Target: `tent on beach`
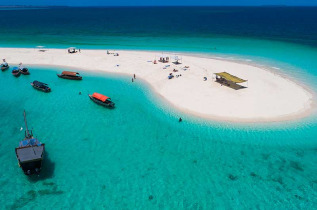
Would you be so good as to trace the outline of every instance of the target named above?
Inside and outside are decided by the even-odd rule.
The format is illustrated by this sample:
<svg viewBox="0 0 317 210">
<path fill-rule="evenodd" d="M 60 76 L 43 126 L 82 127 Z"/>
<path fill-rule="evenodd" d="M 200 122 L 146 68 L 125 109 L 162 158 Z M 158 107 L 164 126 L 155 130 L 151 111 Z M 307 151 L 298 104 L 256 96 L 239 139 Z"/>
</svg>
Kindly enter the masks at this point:
<svg viewBox="0 0 317 210">
<path fill-rule="evenodd" d="M 236 90 L 244 88 L 246 88 L 246 87 L 241 85 L 241 83 L 249 82 L 247 81 L 249 80 L 245 80 L 238 77 L 230 74 L 226 72 L 222 72 L 218 73 L 214 73 L 215 75 L 215 81 L 221 84 L 222 85 L 226 85 L 224 86 L 230 87 Z"/>
<path fill-rule="evenodd" d="M 163 54 L 159 55 L 156 55 L 157 58 L 158 56 L 159 60 L 157 61 L 164 63 L 168 63 L 170 60 L 170 56 L 166 54 L 161 53 Z"/>
<path fill-rule="evenodd" d="M 175 55 L 171 57 L 175 60 L 174 61 L 173 63 L 177 65 L 177 64 L 181 64 L 182 62 L 182 57 L 177 55 Z"/>
</svg>

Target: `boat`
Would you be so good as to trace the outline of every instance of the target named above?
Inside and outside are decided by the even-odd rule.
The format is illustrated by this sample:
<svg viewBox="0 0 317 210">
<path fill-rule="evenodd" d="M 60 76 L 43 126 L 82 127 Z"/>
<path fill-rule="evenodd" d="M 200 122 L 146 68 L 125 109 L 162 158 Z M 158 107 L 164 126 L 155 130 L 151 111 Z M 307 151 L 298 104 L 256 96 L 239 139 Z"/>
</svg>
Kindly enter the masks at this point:
<svg viewBox="0 0 317 210">
<path fill-rule="evenodd" d="M 3 59 L 3 63 L 1 63 L 1 70 L 3 71 L 8 69 L 9 67 L 8 62 L 7 64 L 6 59 Z"/>
<path fill-rule="evenodd" d="M 29 75 L 30 73 L 28 69 L 29 68 L 24 68 L 20 69 L 20 72 L 24 75 Z"/>
<path fill-rule="evenodd" d="M 82 78 L 78 72 L 64 71 L 60 74 L 57 74 L 58 77 L 66 79 L 77 80 L 82 80 Z"/>
<path fill-rule="evenodd" d="M 9 65 L 5 65 L 1 64 L 1 70 L 3 71 L 9 69 Z"/>
<path fill-rule="evenodd" d="M 112 99 L 107 96 L 97 93 L 93 93 L 92 95 L 89 95 L 89 98 L 96 103 L 103 106 L 111 108 L 114 108 L 115 104 L 115 103 L 110 100 Z"/>
<path fill-rule="evenodd" d="M 21 75 L 21 72 L 19 68 L 18 67 L 14 67 L 12 71 L 13 76 L 18 77 Z"/>
<path fill-rule="evenodd" d="M 37 140 L 39 139 L 34 138 L 32 131 L 29 131 L 27 126 L 26 115 L 25 110 L 24 113 L 24 118 L 26 130 L 25 131 L 25 136 L 24 140 L 20 141 L 19 146 L 20 147 L 15 148 L 15 151 L 19 166 L 21 167 L 25 175 L 39 174 L 41 170 L 42 166 L 42 163 L 44 158 L 45 144 L 42 143 Z"/>
<path fill-rule="evenodd" d="M 31 83 L 31 84 L 33 87 L 34 88 L 38 90 L 40 90 L 44 92 L 50 92 L 51 90 L 48 86 L 47 84 L 40 82 L 36 80 Z"/>
</svg>

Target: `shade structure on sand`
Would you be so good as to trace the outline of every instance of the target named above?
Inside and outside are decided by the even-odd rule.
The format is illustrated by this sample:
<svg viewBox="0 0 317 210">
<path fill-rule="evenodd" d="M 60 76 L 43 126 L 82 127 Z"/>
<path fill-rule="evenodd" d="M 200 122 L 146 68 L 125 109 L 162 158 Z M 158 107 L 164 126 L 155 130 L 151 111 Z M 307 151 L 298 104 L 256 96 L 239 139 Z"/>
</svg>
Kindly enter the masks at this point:
<svg viewBox="0 0 317 210">
<path fill-rule="evenodd" d="M 228 81 L 230 81 L 236 83 L 241 83 L 246 82 L 249 80 L 245 80 L 230 74 L 226 72 L 222 72 L 220 73 L 216 73 L 214 74 L 222 78 L 223 78 Z"/>
</svg>

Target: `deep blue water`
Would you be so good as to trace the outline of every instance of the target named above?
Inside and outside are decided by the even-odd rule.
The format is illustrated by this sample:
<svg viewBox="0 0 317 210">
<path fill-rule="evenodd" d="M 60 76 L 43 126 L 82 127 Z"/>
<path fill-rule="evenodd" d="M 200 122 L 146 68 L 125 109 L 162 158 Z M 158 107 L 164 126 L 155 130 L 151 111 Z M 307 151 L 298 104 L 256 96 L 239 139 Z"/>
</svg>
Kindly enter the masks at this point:
<svg viewBox="0 0 317 210">
<path fill-rule="evenodd" d="M 208 121 L 189 116 L 174 109 L 159 99 L 141 80 L 134 83 L 124 76 L 82 72 L 84 80 L 79 82 L 59 79 L 55 75 L 61 69 L 30 66 L 31 75 L 14 78 L 9 71 L 0 72 L 0 115 L 1 123 L 0 138 L 2 142 L 0 148 L 0 186 L 1 208 L 14 209 L 18 208 L 35 209 L 51 208 L 62 209 L 101 209 L 297 209 L 316 209 L 317 185 L 316 139 L 317 133 L 316 113 L 302 120 L 291 122 L 256 124 L 240 124 Z M 129 49 L 191 52 L 241 60 L 267 66 L 273 70 L 291 77 L 304 84 L 313 92 L 317 92 L 317 8 L 293 7 L 270 8 L 266 7 L 209 7 L 137 8 L 58 8 L 35 10 L 0 10 L 0 47 L 33 47 L 39 45 L 55 48 L 74 46 L 82 48 L 115 49 Z M 30 126 L 38 138 L 45 143 L 47 152 L 44 167 L 40 177 L 26 178 L 18 166 L 13 150 L 24 136 L 20 129 L 23 124 L 23 109 L 27 110 Z M 108 110 L 98 106 L 90 101 L 86 94 L 94 91 L 104 93 L 112 97 L 118 107 L 114 110 Z M 53 91 L 47 94 L 34 90 L 29 83 L 35 79 L 48 83 Z M 183 116 L 184 122 L 178 123 L 178 116 Z"/>
<path fill-rule="evenodd" d="M 121 47 L 128 48 L 135 46 L 138 40 L 151 39 L 169 38 L 206 39 L 230 37 L 266 39 L 300 43 L 317 46 L 317 7 L 201 7 L 112 7 L 110 8 L 57 8 L 32 10 L 0 11 L 1 39 L 0 44 L 8 46 L 18 44 L 28 46 L 32 46 L 42 43 L 51 47 L 58 46 L 63 47 L 71 45 L 76 45 L 80 47 L 92 47 L 97 48 L 115 46 L 111 43 L 113 36 L 117 40 L 123 42 Z M 176 46 L 184 45 L 184 49 L 190 43 L 180 42 Z M 129 39 L 129 44 L 123 41 Z"/>
</svg>

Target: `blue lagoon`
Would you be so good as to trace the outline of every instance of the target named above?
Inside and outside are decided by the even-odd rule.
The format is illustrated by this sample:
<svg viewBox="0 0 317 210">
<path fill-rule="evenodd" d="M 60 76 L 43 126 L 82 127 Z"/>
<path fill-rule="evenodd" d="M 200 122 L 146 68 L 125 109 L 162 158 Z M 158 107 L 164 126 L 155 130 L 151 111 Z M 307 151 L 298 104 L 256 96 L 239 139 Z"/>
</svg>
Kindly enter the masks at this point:
<svg viewBox="0 0 317 210">
<path fill-rule="evenodd" d="M 277 122 L 243 123 L 209 120 L 192 115 L 176 108 L 156 94 L 150 84 L 142 80 L 131 83 L 131 76 L 81 70 L 83 81 L 72 81 L 59 78 L 55 75 L 63 70 L 79 70 L 55 66 L 29 65 L 30 75 L 14 78 L 9 71 L 0 72 L 0 107 L 1 131 L 0 161 L 1 209 L 41 209 L 51 207 L 57 209 L 202 209 L 317 209 L 317 158 L 317 120 L 315 111 L 301 119 Z M 317 23 L 310 21 L 317 16 L 317 8 L 241 8 L 185 7 L 178 10 L 174 8 L 62 8 L 19 10 L 9 19 L 10 11 L 1 11 L 0 20 L 2 28 L 0 32 L 0 47 L 29 48 L 31 54 L 37 45 L 44 45 L 50 48 L 65 48 L 74 46 L 84 49 L 110 49 L 168 51 L 197 54 L 264 66 L 281 75 L 286 75 L 307 87 L 314 94 L 317 90 L 317 65 L 315 61 L 317 54 Z M 46 155 L 40 176 L 26 177 L 17 164 L 14 149 L 24 137 L 23 114 L 24 108 L 28 114 L 28 124 L 40 140 L 45 143 Z M 117 107 L 112 110 L 101 107 L 89 100 L 88 94 L 99 92 L 111 97 Z M 53 90 L 49 93 L 36 91 L 29 84 L 35 80 L 47 83 Z M 297 29 L 289 23 L 284 24 L 286 18 L 290 16 Z M 181 24 L 165 23 L 172 19 Z M 298 23 L 299 16 L 303 20 L 302 24 Z M 177 122 L 182 115 L 183 123 Z M 1 53 L 2 58 L 6 58 L 7 54 Z"/>
</svg>

